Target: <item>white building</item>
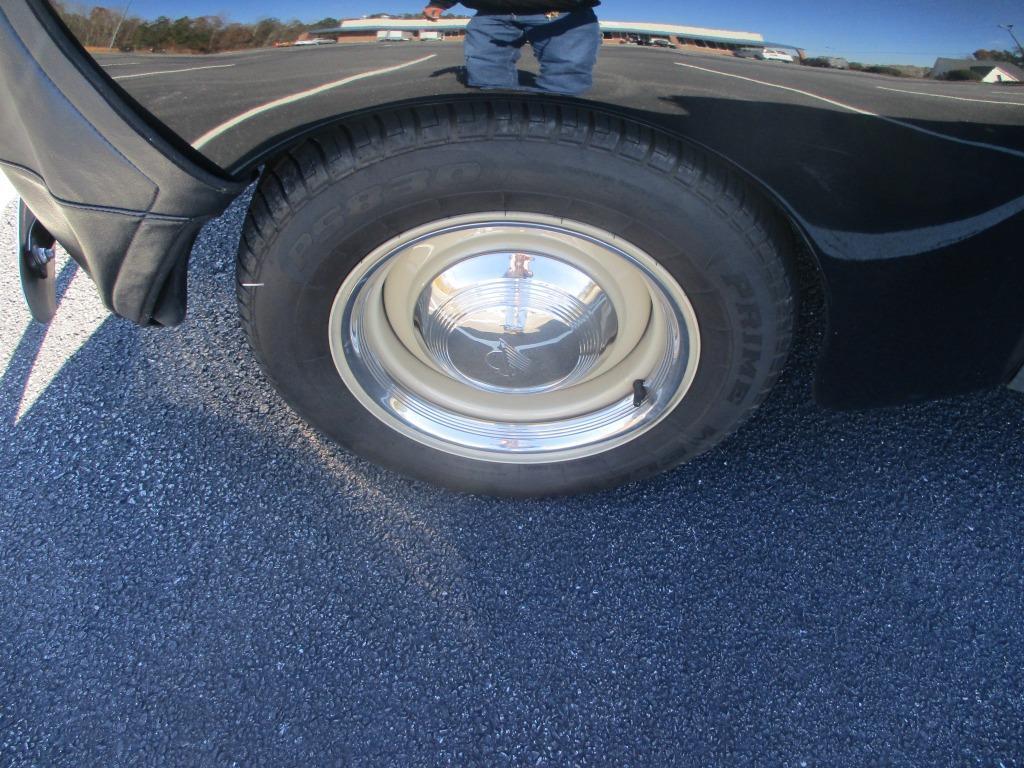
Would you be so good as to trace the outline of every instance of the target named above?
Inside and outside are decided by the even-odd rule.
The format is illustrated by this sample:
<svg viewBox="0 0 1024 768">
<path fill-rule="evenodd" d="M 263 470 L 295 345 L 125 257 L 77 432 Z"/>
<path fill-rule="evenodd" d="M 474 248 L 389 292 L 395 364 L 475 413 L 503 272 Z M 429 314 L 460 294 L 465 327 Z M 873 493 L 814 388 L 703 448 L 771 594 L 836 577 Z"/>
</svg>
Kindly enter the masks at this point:
<svg viewBox="0 0 1024 768">
<path fill-rule="evenodd" d="M 938 58 L 927 77 L 935 79 L 944 79 L 950 72 L 959 71 L 968 71 L 980 76 L 980 80 L 985 83 L 1018 82 L 1024 81 L 1024 71 L 1019 67 L 1011 63 L 995 61 L 986 61 L 971 59 Z"/>
<path fill-rule="evenodd" d="M 649 42 L 654 39 L 665 39 L 681 46 L 728 53 L 739 47 L 755 45 L 759 46 L 792 47 L 784 44 L 766 43 L 761 33 L 658 23 L 601 20 L 600 25 L 606 42 Z M 422 19 L 381 18 L 345 19 L 336 28 L 313 30 L 310 35 L 336 37 L 339 42 L 361 42 L 390 38 L 387 33 L 401 33 L 409 39 L 431 40 L 461 38 L 469 22 L 469 18 L 443 18 L 433 23 Z"/>
</svg>

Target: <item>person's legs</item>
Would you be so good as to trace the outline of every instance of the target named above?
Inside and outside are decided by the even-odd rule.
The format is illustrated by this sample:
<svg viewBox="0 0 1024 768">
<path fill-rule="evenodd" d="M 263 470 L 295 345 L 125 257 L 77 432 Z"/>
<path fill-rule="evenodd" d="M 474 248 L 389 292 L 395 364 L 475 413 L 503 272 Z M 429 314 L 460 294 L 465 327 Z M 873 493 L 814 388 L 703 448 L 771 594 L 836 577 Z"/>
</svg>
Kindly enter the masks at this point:
<svg viewBox="0 0 1024 768">
<path fill-rule="evenodd" d="M 468 85 L 473 87 L 514 88 L 518 86 L 516 63 L 519 59 L 523 42 L 523 32 L 508 15 L 478 14 L 469 22 L 464 46 Z"/>
<path fill-rule="evenodd" d="M 601 41 L 601 31 L 594 11 L 588 9 L 563 14 L 553 21 L 531 28 L 528 36 L 540 65 L 540 75 L 537 80 L 537 86 L 541 90 L 580 96 L 592 87 L 592 70 L 595 65 Z"/>
</svg>

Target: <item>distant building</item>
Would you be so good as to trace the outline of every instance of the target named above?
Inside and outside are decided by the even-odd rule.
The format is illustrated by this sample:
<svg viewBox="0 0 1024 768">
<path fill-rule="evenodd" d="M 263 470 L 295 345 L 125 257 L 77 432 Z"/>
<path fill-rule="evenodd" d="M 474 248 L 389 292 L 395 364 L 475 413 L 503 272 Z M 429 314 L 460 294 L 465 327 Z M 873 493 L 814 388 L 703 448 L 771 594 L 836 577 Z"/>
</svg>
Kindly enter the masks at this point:
<svg viewBox="0 0 1024 768">
<path fill-rule="evenodd" d="M 633 42 L 644 44 L 656 39 L 666 39 L 676 45 L 683 47 L 730 54 L 737 48 L 754 44 L 765 45 L 764 37 L 760 33 L 696 27 L 680 25 L 622 21 L 611 21 L 601 20 L 600 24 L 603 35 L 606 42 L 623 44 Z"/>
<path fill-rule="evenodd" d="M 971 59 L 938 58 L 928 75 L 929 78 L 940 79 L 955 71 L 969 71 L 978 74 L 982 82 L 991 83 L 1024 81 L 1024 70 L 1012 63 L 996 61 L 986 61 Z"/>
<path fill-rule="evenodd" d="M 666 40 L 680 47 L 728 54 L 739 47 L 754 45 L 792 48 L 793 46 L 766 42 L 760 33 L 641 22 L 625 22 L 601 20 L 600 24 L 605 42 L 622 44 L 637 43 L 644 45 L 656 40 Z M 338 28 L 312 30 L 311 35 L 336 37 L 339 42 L 368 42 L 393 38 L 386 33 L 401 33 L 408 39 L 428 40 L 461 39 L 469 22 L 469 18 L 443 18 L 434 23 L 421 19 L 368 18 L 343 20 Z"/>
</svg>

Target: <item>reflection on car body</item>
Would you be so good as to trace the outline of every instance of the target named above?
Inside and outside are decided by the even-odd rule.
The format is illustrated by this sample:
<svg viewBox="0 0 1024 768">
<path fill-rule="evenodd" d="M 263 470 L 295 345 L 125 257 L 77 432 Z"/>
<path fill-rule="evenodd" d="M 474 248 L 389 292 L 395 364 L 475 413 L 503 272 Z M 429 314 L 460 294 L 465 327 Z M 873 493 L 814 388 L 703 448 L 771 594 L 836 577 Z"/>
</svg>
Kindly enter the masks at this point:
<svg viewBox="0 0 1024 768">
<path fill-rule="evenodd" d="M 794 57 L 790 54 L 781 50 L 773 48 L 763 48 L 756 57 L 762 60 L 769 61 L 779 61 L 791 63 L 794 62 Z"/>
<path fill-rule="evenodd" d="M 479 48 L 465 42 L 473 21 L 455 7 L 435 18 L 257 20 L 231 0 L 185 18 L 164 1 L 143 17 L 129 10 L 0 0 L 0 87 L 12 106 L 0 116 L 0 165 L 20 192 L 41 243 L 51 234 L 85 267 L 111 310 L 143 325 L 174 325 L 185 318 L 189 248 L 200 227 L 258 178 L 237 260 L 241 314 L 257 357 L 288 402 L 314 425 L 363 456 L 431 481 L 478 492 L 530 495 L 586 490 L 640 478 L 706 451 L 732 432 L 768 393 L 786 361 L 799 291 L 793 264 L 806 259 L 827 301 L 815 396 L 830 407 L 878 406 L 1024 382 L 1024 269 L 1017 254 L 1024 231 L 1024 110 L 1012 87 L 993 95 L 944 82 L 755 62 L 803 58 L 801 40 L 770 40 L 755 31 L 692 27 L 637 4 L 636 19 L 601 14 L 591 31 L 599 48 L 587 78 L 567 87 L 528 52 L 546 39 L 524 29 L 509 39 L 500 80 L 480 79 Z M 31 296 L 46 296 L 46 272 L 27 270 Z M 559 23 L 532 3 L 537 28 Z M 289 47 L 320 47 L 330 48 L 301 56 Z"/>
<path fill-rule="evenodd" d="M 735 56 L 742 58 L 747 58 L 756 59 L 764 61 L 778 61 L 792 63 L 796 60 L 793 55 L 783 50 L 777 48 L 757 47 L 750 47 L 746 46 L 738 48 L 733 52 Z"/>
<path fill-rule="evenodd" d="M 760 47 L 743 46 L 735 49 L 733 53 L 736 57 L 756 59 L 760 57 L 764 49 Z"/>
</svg>

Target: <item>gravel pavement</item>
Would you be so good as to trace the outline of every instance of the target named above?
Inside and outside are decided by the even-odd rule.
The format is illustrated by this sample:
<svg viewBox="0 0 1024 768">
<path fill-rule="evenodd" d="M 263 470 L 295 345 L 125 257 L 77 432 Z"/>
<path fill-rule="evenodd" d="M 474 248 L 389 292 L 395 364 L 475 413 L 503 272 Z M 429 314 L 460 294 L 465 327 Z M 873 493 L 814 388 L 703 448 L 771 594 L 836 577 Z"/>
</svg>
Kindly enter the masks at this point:
<svg viewBox="0 0 1024 768">
<path fill-rule="evenodd" d="M 15 199 L 16 193 L 13 187 L 4 174 L 0 171 L 0 209 L 5 209 L 11 201 Z"/>
<path fill-rule="evenodd" d="M 806 302 L 803 337 L 779 389 L 739 434 L 708 455 L 654 480 L 598 495 L 548 501 L 505 501 L 457 495 L 407 480 L 359 461 L 305 428 L 263 380 L 247 348 L 233 305 L 233 254 L 243 209 L 239 204 L 205 230 L 193 259 L 189 321 L 178 330 L 145 330 L 105 316 L 85 278 L 63 262 L 61 309 L 50 331 L 30 324 L 11 268 L 0 280 L 0 766 L 503 766 L 1024 766 L 1024 396 L 1004 390 L 890 410 L 850 413 L 825 412 L 810 401 L 818 305 Z M 13 250 L 14 207 L 6 204 L 0 222 L 0 248 Z"/>
</svg>

